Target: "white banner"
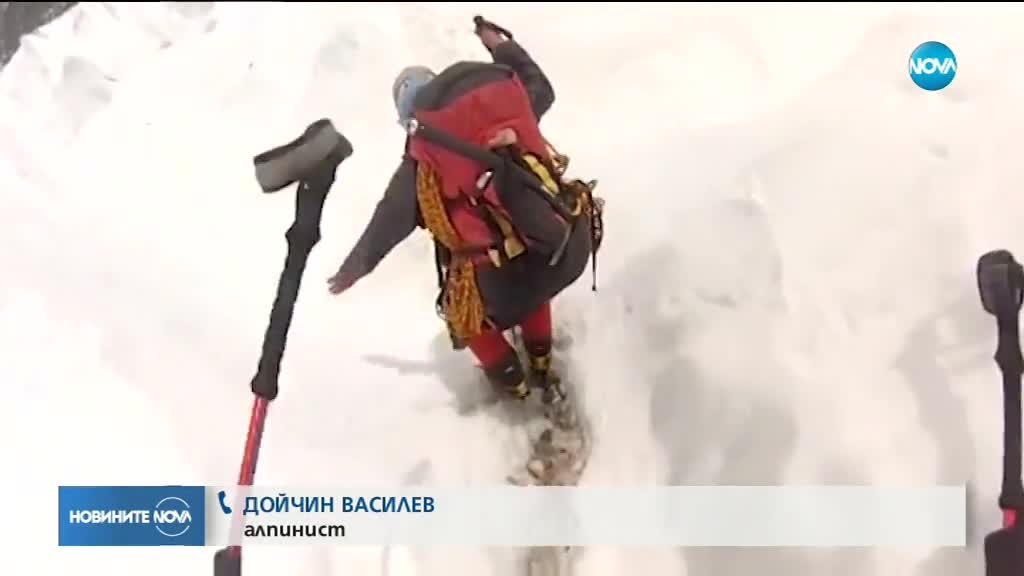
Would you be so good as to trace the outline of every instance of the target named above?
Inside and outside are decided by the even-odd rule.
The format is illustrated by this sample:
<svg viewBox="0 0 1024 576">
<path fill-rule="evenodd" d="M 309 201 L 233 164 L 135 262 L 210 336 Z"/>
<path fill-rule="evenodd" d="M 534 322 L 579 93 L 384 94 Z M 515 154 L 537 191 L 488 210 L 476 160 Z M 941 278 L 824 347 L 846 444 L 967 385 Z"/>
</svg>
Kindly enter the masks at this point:
<svg viewBox="0 0 1024 576">
<path fill-rule="evenodd" d="M 207 546 L 302 545 L 514 546 L 784 546 L 789 547 L 966 546 L 966 487 L 962 486 L 902 488 L 858 486 L 775 486 L 753 487 L 680 486 L 604 488 L 598 487 L 464 487 L 460 488 L 234 487 L 207 487 L 206 536 Z"/>
</svg>

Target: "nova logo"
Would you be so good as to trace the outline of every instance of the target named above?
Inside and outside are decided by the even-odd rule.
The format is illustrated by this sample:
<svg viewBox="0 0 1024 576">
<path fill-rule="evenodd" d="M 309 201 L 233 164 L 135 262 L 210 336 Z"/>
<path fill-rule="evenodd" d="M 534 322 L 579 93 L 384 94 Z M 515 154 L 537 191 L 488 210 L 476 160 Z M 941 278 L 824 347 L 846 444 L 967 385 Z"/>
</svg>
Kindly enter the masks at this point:
<svg viewBox="0 0 1024 576">
<path fill-rule="evenodd" d="M 921 44 L 910 55 L 909 68 L 910 77 L 916 85 L 925 90 L 932 91 L 938 91 L 948 86 L 954 79 L 957 69 L 957 63 L 956 58 L 951 49 L 943 43 L 932 41 Z"/>
<path fill-rule="evenodd" d="M 169 537 L 177 537 L 186 533 L 190 527 L 192 519 L 188 503 L 177 497 L 168 497 L 159 501 L 154 508 L 152 516 L 152 521 L 158 531 L 163 535 Z"/>
</svg>

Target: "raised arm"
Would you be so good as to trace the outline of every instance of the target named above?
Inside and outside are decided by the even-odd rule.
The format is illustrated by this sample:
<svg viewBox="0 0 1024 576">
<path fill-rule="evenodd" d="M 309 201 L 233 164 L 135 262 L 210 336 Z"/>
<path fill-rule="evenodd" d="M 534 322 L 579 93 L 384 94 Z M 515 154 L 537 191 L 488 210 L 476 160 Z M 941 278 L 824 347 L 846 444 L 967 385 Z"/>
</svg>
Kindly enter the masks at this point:
<svg viewBox="0 0 1024 576">
<path fill-rule="evenodd" d="M 555 99 L 555 94 L 551 83 L 541 68 L 525 49 L 514 40 L 505 36 L 498 30 L 484 26 L 477 33 L 483 43 L 490 51 L 495 63 L 502 64 L 512 68 L 523 83 L 529 95 L 534 113 L 539 120 L 550 109 Z"/>
</svg>

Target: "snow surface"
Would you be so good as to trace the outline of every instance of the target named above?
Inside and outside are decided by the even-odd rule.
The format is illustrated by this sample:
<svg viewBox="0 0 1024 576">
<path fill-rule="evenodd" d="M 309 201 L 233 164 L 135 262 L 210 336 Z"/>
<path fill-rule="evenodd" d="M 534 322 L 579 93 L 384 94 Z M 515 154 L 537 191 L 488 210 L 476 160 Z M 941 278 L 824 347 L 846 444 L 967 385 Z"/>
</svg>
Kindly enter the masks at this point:
<svg viewBox="0 0 1024 576">
<path fill-rule="evenodd" d="M 488 412 L 464 410 L 480 386 L 468 354 L 451 352 L 432 309 L 434 283 L 429 244 L 421 233 L 395 250 L 374 275 L 340 298 L 330 297 L 323 284 L 358 237 L 398 160 L 402 141 L 388 97 L 393 73 L 412 61 L 438 66 L 486 55 L 469 30 L 469 16 L 479 12 L 512 29 L 554 80 L 559 99 L 544 126 L 549 138 L 572 156 L 576 173 L 599 178 L 609 204 L 598 294 L 585 278 L 556 301 L 560 332 L 573 336 L 571 354 L 597 438 L 587 484 L 968 483 L 976 490 L 970 550 L 587 550 L 579 575 L 948 576 L 982 573 L 979 539 L 997 525 L 1001 393 L 993 361 L 994 326 L 977 301 L 972 269 L 981 252 L 1001 246 L 1024 251 L 1018 136 L 1024 126 L 1024 76 L 1013 73 L 1023 16 L 1019 10 L 954 6 L 737 6 L 545 5 L 543 17 L 513 5 L 229 3 L 84 3 L 31 37 L 0 76 L 0 271 L 0 363 L 6 395 L 0 414 L 5 479 L 25 495 L 4 505 L 4 556 L 12 574 L 205 574 L 212 569 L 212 549 L 56 549 L 56 484 L 231 483 L 236 475 L 250 403 L 249 385 L 284 252 L 292 195 L 261 196 L 252 176 L 251 156 L 293 137 L 316 117 L 329 116 L 354 142 L 357 152 L 339 171 L 293 323 L 278 402 L 271 407 L 257 480 L 267 484 L 498 483 L 527 449 L 519 433 Z M 248 550 L 245 575 L 517 575 L 518 551 L 344 548 Z M 949 43 L 960 60 L 956 81 L 940 94 L 920 91 L 907 78 L 906 59 L 916 45 L 932 38 Z"/>
</svg>

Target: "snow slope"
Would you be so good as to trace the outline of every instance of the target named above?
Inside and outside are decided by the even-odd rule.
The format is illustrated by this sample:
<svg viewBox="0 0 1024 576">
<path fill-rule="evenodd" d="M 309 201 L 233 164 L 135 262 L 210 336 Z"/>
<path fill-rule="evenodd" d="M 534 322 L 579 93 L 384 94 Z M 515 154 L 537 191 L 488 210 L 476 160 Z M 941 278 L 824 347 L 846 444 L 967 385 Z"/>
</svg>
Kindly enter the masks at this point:
<svg viewBox="0 0 1024 576">
<path fill-rule="evenodd" d="M 558 100 L 544 127 L 582 175 L 598 177 L 610 206 L 597 295 L 585 279 L 556 302 L 561 331 L 573 335 L 571 354 L 598 437 L 586 483 L 971 483 L 978 495 L 969 550 L 587 550 L 580 575 L 943 576 L 982 574 L 979 538 L 998 523 L 999 399 L 992 321 L 981 313 L 972 278 L 977 255 L 995 246 L 1024 250 L 1017 150 L 1024 79 L 1003 67 L 1016 54 L 1021 12 L 988 8 L 880 5 L 858 7 L 549 5 L 543 20 L 517 6 L 191 3 L 114 4 L 86 3 L 31 37 L 0 76 L 0 271 L 0 346 L 7 396 L 0 417 L 9 482 L 27 494 L 9 505 L 25 529 L 2 524 L 13 574 L 201 574 L 210 569 L 212 550 L 55 550 L 54 484 L 227 483 L 235 477 L 249 403 L 248 387 L 282 258 L 292 199 L 260 196 L 251 174 L 251 155 L 288 139 L 319 116 L 330 116 L 356 145 L 356 155 L 340 169 L 293 324 L 279 399 L 271 408 L 258 477 L 260 483 L 497 483 L 526 450 L 517 431 L 489 412 L 465 410 L 479 389 L 469 357 L 450 351 L 432 309 L 434 287 L 429 245 L 420 234 L 400 246 L 371 277 L 341 298 L 329 297 L 323 283 L 358 236 L 399 157 L 402 135 L 394 124 L 389 94 L 393 73 L 412 61 L 440 67 L 454 59 L 485 57 L 467 22 L 478 11 L 513 30 L 555 81 Z M 515 550 L 286 549 L 249 551 L 245 576 L 291 573 L 399 576 L 514 575 Z M 906 57 L 928 38 L 949 43 L 962 66 L 951 88 L 936 94 L 921 92 L 907 78 Z"/>
</svg>

